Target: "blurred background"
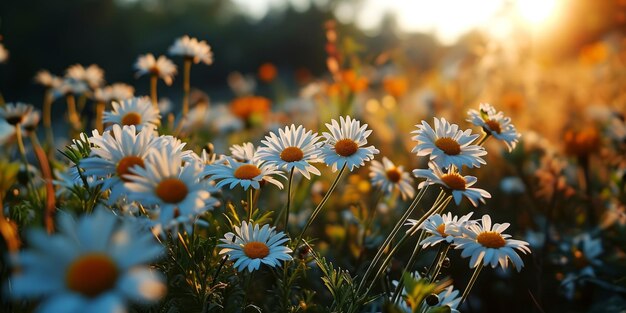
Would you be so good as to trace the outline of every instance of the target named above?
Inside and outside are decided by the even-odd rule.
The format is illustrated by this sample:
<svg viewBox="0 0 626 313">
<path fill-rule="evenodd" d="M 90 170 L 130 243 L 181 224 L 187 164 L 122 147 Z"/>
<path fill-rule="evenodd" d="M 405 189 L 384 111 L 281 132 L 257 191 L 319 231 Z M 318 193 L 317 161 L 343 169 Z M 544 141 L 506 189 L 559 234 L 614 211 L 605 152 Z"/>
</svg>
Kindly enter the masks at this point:
<svg viewBox="0 0 626 313">
<path fill-rule="evenodd" d="M 331 0 L 76 0 L 57 1 L 37 0 L 22 1 L 8 0 L 0 2 L 0 34 L 5 48 L 10 51 L 10 62 L 0 65 L 0 80 L 5 98 L 9 101 L 19 100 L 37 104 L 40 100 L 32 78 L 39 69 L 47 69 L 59 76 L 71 64 L 98 64 L 105 70 L 107 82 L 135 83 L 132 66 L 138 55 L 146 53 L 165 54 L 175 38 L 187 34 L 207 41 L 213 48 L 216 62 L 210 67 L 194 71 L 192 81 L 213 97 L 227 97 L 226 77 L 231 71 L 254 72 L 263 62 L 271 62 L 278 66 L 282 75 L 293 75 L 301 69 L 317 76 L 326 72 L 324 22 L 330 19 L 337 20 L 342 34 L 350 36 L 363 47 L 364 57 L 372 59 L 384 52 L 403 46 L 412 48 L 408 55 L 415 58 L 421 72 L 429 69 L 435 56 L 455 53 L 454 47 L 474 36 L 488 36 L 493 39 L 532 42 L 532 55 L 546 62 L 577 56 L 579 48 L 607 34 L 609 30 L 624 30 L 626 1 L 622 0 L 492 0 L 470 1 L 454 0 L 430 1 L 392 0 L 388 1 L 362 0 L 351 1 Z M 148 94 L 148 80 L 136 83 L 137 94 Z"/>
</svg>

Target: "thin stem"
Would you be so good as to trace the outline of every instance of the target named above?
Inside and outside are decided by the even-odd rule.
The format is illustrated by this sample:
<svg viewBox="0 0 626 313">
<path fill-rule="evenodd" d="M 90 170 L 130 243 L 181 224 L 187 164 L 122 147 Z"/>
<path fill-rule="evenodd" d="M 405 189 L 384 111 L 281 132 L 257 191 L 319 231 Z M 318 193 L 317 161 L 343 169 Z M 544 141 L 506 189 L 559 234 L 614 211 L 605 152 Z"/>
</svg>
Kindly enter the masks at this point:
<svg viewBox="0 0 626 313">
<path fill-rule="evenodd" d="M 46 197 L 44 216 L 44 226 L 50 235 L 54 230 L 54 218 L 55 204 L 56 200 L 51 169 L 47 156 L 40 144 L 35 132 L 33 130 L 30 135 L 31 144 L 39 162 L 42 175 L 45 181 Z"/>
<path fill-rule="evenodd" d="M 72 130 L 72 131 L 76 132 L 80 130 L 80 118 L 77 111 L 76 104 L 76 100 L 73 94 L 70 94 L 66 96 L 67 105 L 68 109 L 68 119 L 70 123 Z"/>
<path fill-rule="evenodd" d="M 18 148 L 20 155 L 20 156 L 25 167 L 26 179 L 26 187 L 30 186 L 30 175 L 29 168 L 28 170 L 29 165 L 26 154 L 24 145 L 21 124 L 19 123 L 15 125 L 15 131 L 17 140 Z"/>
<path fill-rule="evenodd" d="M 403 273 L 410 273 L 413 266 L 417 259 L 417 256 L 423 247 L 419 244 L 424 238 L 425 232 L 422 228 L 418 237 L 417 242 L 413 251 L 411 255 L 404 268 Z M 401 292 L 404 286 L 404 282 L 401 278 L 398 283 L 394 292 L 393 298 L 392 299 L 392 303 L 396 303 L 400 298 Z"/>
<path fill-rule="evenodd" d="M 249 188 L 248 193 L 248 210 L 249 210 L 248 221 L 249 223 L 252 221 L 254 206 L 253 204 L 254 200 L 254 190 L 253 188 Z"/>
<path fill-rule="evenodd" d="M 440 212 L 448 205 L 452 198 L 452 196 L 449 196 L 438 205 L 433 205 L 433 207 L 417 221 L 413 227 L 408 230 L 389 253 L 379 268 L 379 269 L 373 278 L 371 283 L 367 290 L 366 295 L 373 286 L 376 279 L 380 276 L 391 260 L 392 258 L 408 237 L 415 233 L 418 227 L 428 218 L 434 214 Z"/>
<path fill-rule="evenodd" d="M 477 144 L 478 146 L 482 146 L 486 141 L 490 136 L 491 138 L 491 133 L 489 132 L 485 132 L 485 134 L 480 140 Z"/>
<path fill-rule="evenodd" d="M 184 72 L 183 89 L 184 93 L 183 98 L 182 115 L 182 119 L 185 119 L 188 113 L 189 109 L 190 84 L 190 72 L 192 63 L 192 59 L 188 57 L 184 59 Z"/>
<path fill-rule="evenodd" d="M 459 305 L 463 303 L 466 299 L 469 294 L 479 275 L 483 267 L 483 264 L 479 264 L 476 268 L 472 275 L 468 284 L 462 295 Z"/>
<path fill-rule="evenodd" d="M 421 200 L 425 193 L 429 185 L 421 189 L 415 197 L 413 201 L 405 212 L 396 224 L 379 249 L 371 262 L 362 278 L 358 288 L 357 287 L 357 292 L 361 290 L 364 285 L 365 281 L 368 279 L 371 272 L 382 256 L 386 248 L 402 226 L 417 206 Z"/>
<path fill-rule="evenodd" d="M 285 218 L 285 231 L 288 235 L 288 227 L 290 210 L 291 198 L 291 192 L 293 177 L 295 168 L 296 167 L 292 168 L 290 172 L 288 185 L 287 196 L 287 204 Z"/>
<path fill-rule="evenodd" d="M 103 116 L 105 108 L 105 103 L 99 100 L 96 104 L 96 115 L 95 126 L 99 133 L 103 133 Z"/>
<path fill-rule="evenodd" d="M 151 90 L 150 88 L 151 94 L 151 100 L 154 108 L 157 109 L 158 107 L 157 87 L 158 79 L 158 75 L 154 74 L 152 74 L 150 78 L 150 84 Z"/>
<path fill-rule="evenodd" d="M 54 151 L 54 138 L 52 126 L 51 110 L 52 104 L 52 96 L 51 92 L 49 88 L 47 88 L 44 93 L 43 108 L 43 124 L 45 129 L 46 137 L 46 143 L 48 151 Z M 53 153 L 50 154 L 53 155 Z"/>
<path fill-rule="evenodd" d="M 433 283 L 441 270 L 444 261 L 451 246 L 451 244 L 444 242 L 440 248 L 440 250 L 436 259 L 437 261 L 430 277 L 430 283 Z M 431 273 L 431 271 L 428 272 Z"/>
<path fill-rule="evenodd" d="M 324 196 L 320 202 L 316 207 L 309 218 L 306 224 L 297 238 L 295 242 L 297 249 L 303 236 L 312 223 L 313 221 L 320 212 L 334 190 L 338 184 L 339 181 L 345 171 L 347 164 L 344 165 L 339 172 L 329 189 Z M 296 249 L 293 250 L 296 251 Z"/>
</svg>

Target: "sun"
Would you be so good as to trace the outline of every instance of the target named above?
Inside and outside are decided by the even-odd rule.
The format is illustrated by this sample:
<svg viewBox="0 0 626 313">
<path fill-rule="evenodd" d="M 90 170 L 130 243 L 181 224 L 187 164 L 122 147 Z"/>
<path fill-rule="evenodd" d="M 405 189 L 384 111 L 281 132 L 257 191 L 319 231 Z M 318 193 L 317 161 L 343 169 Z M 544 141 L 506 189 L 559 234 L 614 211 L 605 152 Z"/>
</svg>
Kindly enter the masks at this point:
<svg viewBox="0 0 626 313">
<path fill-rule="evenodd" d="M 515 4 L 516 9 L 522 18 L 524 20 L 532 26 L 540 26 L 546 23 L 554 14 L 559 0 L 517 0 Z"/>
</svg>

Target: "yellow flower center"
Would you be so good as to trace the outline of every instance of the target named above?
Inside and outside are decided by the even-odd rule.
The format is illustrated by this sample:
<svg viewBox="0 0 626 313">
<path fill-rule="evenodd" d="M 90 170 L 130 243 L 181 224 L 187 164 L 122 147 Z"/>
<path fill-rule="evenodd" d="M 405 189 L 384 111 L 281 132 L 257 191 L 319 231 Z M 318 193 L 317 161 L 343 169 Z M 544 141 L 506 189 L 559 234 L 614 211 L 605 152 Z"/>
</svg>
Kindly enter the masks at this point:
<svg viewBox="0 0 626 313">
<path fill-rule="evenodd" d="M 236 169 L 234 173 L 234 177 L 238 179 L 243 179 L 250 180 L 256 177 L 261 174 L 261 170 L 256 166 L 252 164 L 244 164 Z"/>
<path fill-rule="evenodd" d="M 294 162 L 302 160 L 304 156 L 303 152 L 300 148 L 291 146 L 293 147 L 288 147 L 283 150 L 280 154 L 280 157 L 283 161 L 288 162 Z"/>
<path fill-rule="evenodd" d="M 345 157 L 351 156 L 352 155 L 358 151 L 358 146 L 356 142 L 351 139 L 342 139 L 338 141 L 337 141 L 335 145 L 334 144 L 335 152 L 339 155 Z"/>
<path fill-rule="evenodd" d="M 450 155 L 456 155 L 460 154 L 461 150 L 461 148 L 458 142 L 453 139 L 449 137 L 444 137 L 437 139 L 435 142 L 436 147 L 437 147 L 442 150 L 445 154 Z"/>
<path fill-rule="evenodd" d="M 74 262 L 69 265 L 66 276 L 66 284 L 69 289 L 82 294 L 88 297 L 94 297 L 106 291 L 111 289 L 115 286 L 119 272 L 115 262 L 107 255 L 100 253 L 90 253 L 79 257 Z"/>
<path fill-rule="evenodd" d="M 244 245 L 243 248 L 245 255 L 252 259 L 256 259 L 263 258 L 269 255 L 270 251 L 269 252 L 269 248 L 265 243 L 259 242 L 253 241 L 255 242 L 249 242 Z"/>
<path fill-rule="evenodd" d="M 457 173 L 451 173 L 449 174 L 445 174 L 441 176 L 441 179 L 450 189 L 455 190 L 465 190 L 466 188 L 466 182 L 464 178 Z"/>
<path fill-rule="evenodd" d="M 392 168 L 386 171 L 386 176 L 389 181 L 394 183 L 398 183 L 399 182 L 401 178 L 401 174 L 399 170 L 396 168 Z"/>
<path fill-rule="evenodd" d="M 133 174 L 130 172 L 130 168 L 137 166 L 144 167 L 144 163 L 143 159 L 137 156 L 126 156 L 119 161 L 116 167 L 116 171 L 118 176 L 122 180 L 128 183 L 129 179 L 125 178 L 124 175 Z"/>
<path fill-rule="evenodd" d="M 141 123 L 141 115 L 135 112 L 129 112 L 122 117 L 121 122 L 122 125 L 137 125 Z"/>
<path fill-rule="evenodd" d="M 442 237 L 445 237 L 450 236 L 446 233 L 445 232 L 445 225 L 446 227 L 445 223 L 440 224 L 437 228 L 437 230 Z"/>
<path fill-rule="evenodd" d="M 484 122 L 489 128 L 491 131 L 500 134 L 501 132 L 501 128 L 500 123 L 494 120 L 488 120 Z"/>
<path fill-rule="evenodd" d="M 475 240 L 483 246 L 489 248 L 496 248 L 494 249 L 500 248 L 505 246 L 506 242 L 504 238 L 498 233 L 493 231 L 487 231 L 480 233 Z"/>
<path fill-rule="evenodd" d="M 573 255 L 574 257 L 572 261 L 573 265 L 578 269 L 580 269 L 584 268 L 590 264 L 588 260 L 585 256 L 583 252 L 577 249 L 573 251 Z"/>
<path fill-rule="evenodd" d="M 188 188 L 184 182 L 177 178 L 168 178 L 161 181 L 157 186 L 155 192 L 158 197 L 162 200 L 167 203 L 178 203 L 185 199 L 188 193 Z"/>
</svg>

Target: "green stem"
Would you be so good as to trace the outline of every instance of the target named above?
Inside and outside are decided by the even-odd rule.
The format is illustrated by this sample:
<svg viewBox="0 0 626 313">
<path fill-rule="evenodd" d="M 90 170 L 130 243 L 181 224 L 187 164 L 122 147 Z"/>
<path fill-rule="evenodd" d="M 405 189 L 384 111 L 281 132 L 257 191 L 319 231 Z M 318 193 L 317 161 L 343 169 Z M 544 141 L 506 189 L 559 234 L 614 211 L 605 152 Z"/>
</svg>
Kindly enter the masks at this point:
<svg viewBox="0 0 626 313">
<path fill-rule="evenodd" d="M 152 74 L 150 78 L 151 94 L 151 98 L 153 106 L 156 110 L 158 107 L 157 86 L 158 81 L 158 77 L 156 74 Z"/>
<path fill-rule="evenodd" d="M 254 198 L 253 193 L 254 195 L 254 190 L 253 188 L 249 188 L 248 193 L 248 209 L 249 211 L 248 220 L 249 224 L 252 220 L 254 208 L 253 201 L 254 203 Z"/>
<path fill-rule="evenodd" d="M 324 196 L 320 202 L 316 207 L 309 218 L 306 224 L 297 238 L 295 242 L 296 248 L 298 247 L 305 233 L 312 223 L 313 221 L 320 212 L 334 190 L 338 184 L 339 181 L 345 171 L 347 164 L 344 165 L 339 172 L 329 189 Z M 295 252 L 298 249 L 294 249 Z"/>
<path fill-rule="evenodd" d="M 434 268 L 431 272 L 429 269 L 430 279 L 430 283 L 434 283 L 435 280 L 441 270 L 444 261 L 451 246 L 451 244 L 444 242 L 441 246 L 438 254 L 436 258 L 437 261 Z"/>
<path fill-rule="evenodd" d="M 424 230 L 421 230 L 416 244 L 414 249 L 411 255 L 404 268 L 403 273 L 410 273 L 413 266 L 417 259 L 417 256 L 421 250 L 422 246 L 419 244 L 424 238 L 425 234 L 426 234 Z M 394 292 L 393 298 L 392 299 L 392 303 L 396 303 L 400 298 L 402 290 L 404 286 L 404 280 L 400 279 L 398 283 Z"/>
<path fill-rule="evenodd" d="M 468 284 L 462 295 L 459 305 L 463 303 L 466 299 L 469 294 L 479 275 L 483 267 L 483 264 L 479 264 L 476 268 L 472 275 Z"/>
<path fill-rule="evenodd" d="M 28 168 L 29 164 L 27 158 L 24 145 L 21 124 L 19 123 L 15 125 L 15 130 L 17 141 L 19 153 L 23 163 L 24 163 L 26 176 L 26 187 L 30 186 L 30 173 Z"/>
<path fill-rule="evenodd" d="M 485 132 L 485 134 L 480 140 L 477 144 L 477 145 L 482 146 L 486 141 L 490 136 L 491 138 L 491 133 L 489 132 Z"/>
<path fill-rule="evenodd" d="M 399 230 L 404 224 L 410 215 L 418 205 L 425 193 L 428 188 L 428 184 L 426 187 L 422 188 L 418 194 L 415 197 L 413 201 L 400 219 L 396 224 L 379 249 L 371 262 L 362 278 L 358 288 L 357 287 L 357 292 L 361 290 L 364 285 L 365 281 L 368 279 L 371 272 L 382 256 L 385 250 L 395 236 Z"/>
<path fill-rule="evenodd" d="M 188 114 L 189 108 L 190 85 L 190 72 L 192 63 L 192 59 L 190 58 L 185 58 L 184 61 L 184 74 L 183 89 L 184 93 L 183 98 L 182 115 L 182 119 L 184 120 Z"/>
<path fill-rule="evenodd" d="M 292 168 L 290 172 L 288 185 L 287 196 L 287 202 L 285 218 L 285 231 L 288 235 L 288 227 L 290 210 L 291 198 L 291 192 L 293 177 L 295 168 L 296 167 Z"/>
<path fill-rule="evenodd" d="M 373 286 L 376 279 L 380 276 L 391 260 L 399 248 L 417 229 L 425 220 L 434 214 L 440 212 L 448 205 L 452 198 L 453 197 L 449 196 L 438 205 L 433 205 L 433 207 L 417 221 L 413 227 L 407 231 L 390 252 L 381 265 L 372 280 L 372 282 L 368 288 L 366 294 L 370 291 Z"/>
<path fill-rule="evenodd" d="M 52 120 L 51 116 L 52 114 L 51 110 L 52 104 L 52 96 L 51 92 L 48 87 L 44 93 L 43 112 L 43 124 L 45 129 L 47 150 L 50 155 L 53 156 L 54 146 L 54 138 L 52 126 Z"/>
</svg>

